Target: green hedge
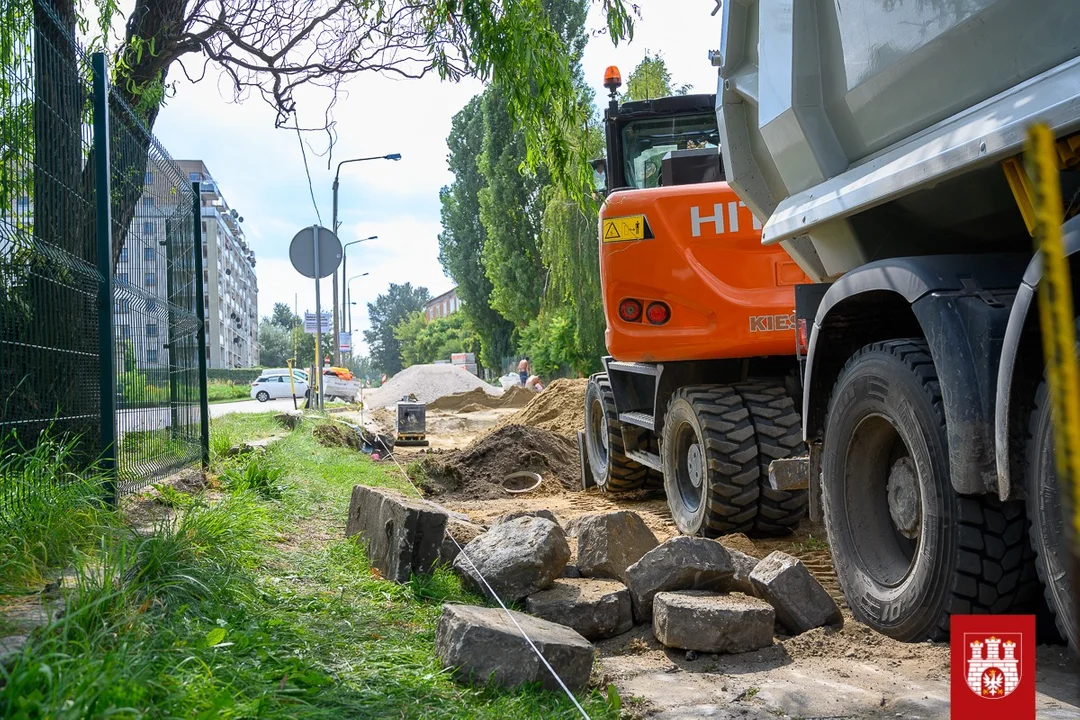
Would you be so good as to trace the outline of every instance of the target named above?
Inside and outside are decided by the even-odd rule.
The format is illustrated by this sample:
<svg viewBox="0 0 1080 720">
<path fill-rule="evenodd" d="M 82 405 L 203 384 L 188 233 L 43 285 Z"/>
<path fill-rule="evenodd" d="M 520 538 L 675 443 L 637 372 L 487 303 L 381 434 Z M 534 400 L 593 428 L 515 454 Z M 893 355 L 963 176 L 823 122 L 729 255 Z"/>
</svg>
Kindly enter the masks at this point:
<svg viewBox="0 0 1080 720">
<path fill-rule="evenodd" d="M 207 377 L 210 382 L 216 381 L 223 382 L 231 381 L 235 384 L 249 384 L 257 379 L 261 373 L 265 368 L 258 367 L 256 368 L 209 368 L 207 371 Z"/>
</svg>

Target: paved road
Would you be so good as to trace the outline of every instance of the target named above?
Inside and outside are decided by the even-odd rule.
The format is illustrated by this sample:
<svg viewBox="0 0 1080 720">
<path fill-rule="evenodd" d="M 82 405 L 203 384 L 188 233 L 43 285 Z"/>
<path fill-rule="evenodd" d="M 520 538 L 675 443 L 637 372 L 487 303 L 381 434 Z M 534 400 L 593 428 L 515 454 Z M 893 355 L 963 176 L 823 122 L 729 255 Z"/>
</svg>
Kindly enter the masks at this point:
<svg viewBox="0 0 1080 720">
<path fill-rule="evenodd" d="M 252 400 L 213 404 L 209 406 L 211 418 L 215 418 L 232 413 L 248 413 L 281 412 L 293 409 L 293 400 L 290 398 L 270 400 L 266 402 L 260 402 Z M 303 399 L 297 399 L 297 407 L 303 409 Z"/>
</svg>

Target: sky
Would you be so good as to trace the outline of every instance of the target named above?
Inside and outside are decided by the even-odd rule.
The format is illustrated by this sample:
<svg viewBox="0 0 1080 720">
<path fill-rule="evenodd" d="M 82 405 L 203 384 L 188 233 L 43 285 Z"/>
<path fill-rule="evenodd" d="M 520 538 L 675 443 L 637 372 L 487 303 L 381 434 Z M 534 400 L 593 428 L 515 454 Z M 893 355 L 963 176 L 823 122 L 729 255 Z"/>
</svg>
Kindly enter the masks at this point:
<svg viewBox="0 0 1080 720">
<path fill-rule="evenodd" d="M 297 274 L 288 258 L 289 243 L 298 230 L 317 222 L 329 228 L 332 216 L 332 181 L 337 162 L 348 158 L 401 153 L 402 160 L 355 163 L 342 167 L 339 195 L 340 239 L 345 243 L 374 235 L 379 238 L 348 248 L 347 275 L 369 274 L 351 283 L 355 353 L 367 353 L 360 332 L 368 327 L 366 306 L 394 282 L 425 286 L 434 297 L 454 287 L 438 262 L 438 235 L 441 229 L 439 190 L 454 180 L 447 167 L 446 139 L 454 115 L 483 87 L 478 81 L 442 82 L 435 75 L 419 80 L 394 79 L 373 73 L 356 76 L 343 85 L 343 94 L 334 110 L 338 136 L 328 170 L 324 139 L 314 134 L 305 139 L 316 212 L 296 131 L 274 129 L 274 112 L 257 96 L 235 104 L 229 87 L 211 70 L 205 79 L 192 85 L 175 69 L 168 78 L 177 81 L 177 92 L 162 109 L 154 130 L 174 159 L 203 159 L 230 206 L 244 218 L 243 229 L 256 257 L 259 317 L 269 315 L 275 302 L 297 307 L 300 313 L 314 310 L 314 282 Z M 715 0 L 636 0 L 641 10 L 632 42 L 615 48 L 607 36 L 593 33 L 583 59 L 585 78 L 596 86 L 598 105 L 607 97 L 601 83 L 605 67 L 617 64 L 625 79 L 647 52 L 662 54 L 676 84 L 690 83 L 693 92 L 716 92 L 716 71 L 710 64 L 706 52 L 719 46 L 720 15 L 710 16 Z M 329 95 L 317 90 L 300 95 L 301 123 L 320 120 Z M 596 2 L 586 25 L 591 32 L 604 26 Z M 329 309 L 331 281 L 327 277 L 320 290 L 324 307 Z"/>
</svg>

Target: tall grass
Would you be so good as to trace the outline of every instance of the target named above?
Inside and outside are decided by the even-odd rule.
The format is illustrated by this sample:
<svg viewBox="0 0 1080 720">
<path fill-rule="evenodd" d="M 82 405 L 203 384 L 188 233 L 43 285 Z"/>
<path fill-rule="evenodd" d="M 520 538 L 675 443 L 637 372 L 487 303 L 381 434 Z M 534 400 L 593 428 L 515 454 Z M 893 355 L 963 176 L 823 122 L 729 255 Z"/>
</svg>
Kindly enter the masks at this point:
<svg viewBox="0 0 1080 720">
<path fill-rule="evenodd" d="M 104 476 L 92 469 L 77 472 L 72 465 L 72 456 L 77 440 L 43 437 L 31 447 L 22 449 L 22 453 L 10 452 L 0 459 L 0 594 L 13 593 L 42 583 L 49 568 L 60 568 L 70 563 L 79 551 L 94 543 L 95 532 L 104 527 L 117 525 L 115 519 L 101 501 L 105 494 Z"/>
<path fill-rule="evenodd" d="M 361 545 L 340 536 L 340 524 L 353 482 L 393 483 L 383 469 L 353 451 L 318 447 L 308 427 L 292 432 L 274 451 L 226 463 L 221 496 L 196 495 L 180 505 L 178 513 L 141 535 L 108 517 L 85 526 L 85 535 L 71 534 L 76 580 L 62 615 L 36 631 L 24 649 L 0 665 L 0 718 L 178 717 L 191 718 L 439 718 L 467 720 L 575 718 L 577 713 L 563 697 L 531 688 L 509 691 L 463 687 L 450 681 L 433 653 L 435 625 L 444 601 L 480 602 L 463 591 L 458 578 L 445 569 L 400 586 L 373 573 Z M 619 713 L 596 692 L 583 700 L 592 718 L 613 720 Z M 266 419 L 225 425 L 236 439 L 251 438 L 242 428 L 260 428 Z M 283 495 L 283 501 L 267 500 L 267 486 Z"/>
</svg>

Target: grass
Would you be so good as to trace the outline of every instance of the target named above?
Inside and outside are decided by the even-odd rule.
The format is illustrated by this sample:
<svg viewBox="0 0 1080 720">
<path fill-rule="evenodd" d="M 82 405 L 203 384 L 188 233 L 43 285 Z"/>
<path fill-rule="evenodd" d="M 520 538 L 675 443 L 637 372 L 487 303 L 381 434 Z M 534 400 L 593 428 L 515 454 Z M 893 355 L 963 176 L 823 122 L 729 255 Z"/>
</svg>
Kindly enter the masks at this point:
<svg viewBox="0 0 1080 720">
<path fill-rule="evenodd" d="M 209 381 L 207 387 L 208 401 L 212 403 L 219 402 L 229 402 L 250 399 L 251 386 L 242 384 L 238 385 L 230 381 Z"/>
<path fill-rule="evenodd" d="M 235 459 L 215 457 L 221 488 L 185 500 L 171 499 L 182 511 L 141 537 L 108 517 L 72 523 L 68 552 L 47 556 L 45 566 L 75 561 L 79 584 L 62 618 L 37 631 L 25 650 L 0 668 L 0 718 L 164 717 L 209 718 L 431 718 L 478 719 L 579 717 L 563 696 L 531 688 L 508 691 L 472 688 L 451 682 L 433 654 L 434 628 L 444 601 L 476 602 L 447 569 L 400 586 L 374 574 L 360 545 L 341 536 L 352 486 L 357 483 L 408 489 L 405 479 L 350 449 L 324 448 L 313 440 L 309 421 L 265 453 Z M 214 435 L 237 442 L 281 431 L 269 414 L 215 419 Z M 618 718 L 618 699 L 596 690 L 583 699 L 591 718 Z"/>
</svg>

